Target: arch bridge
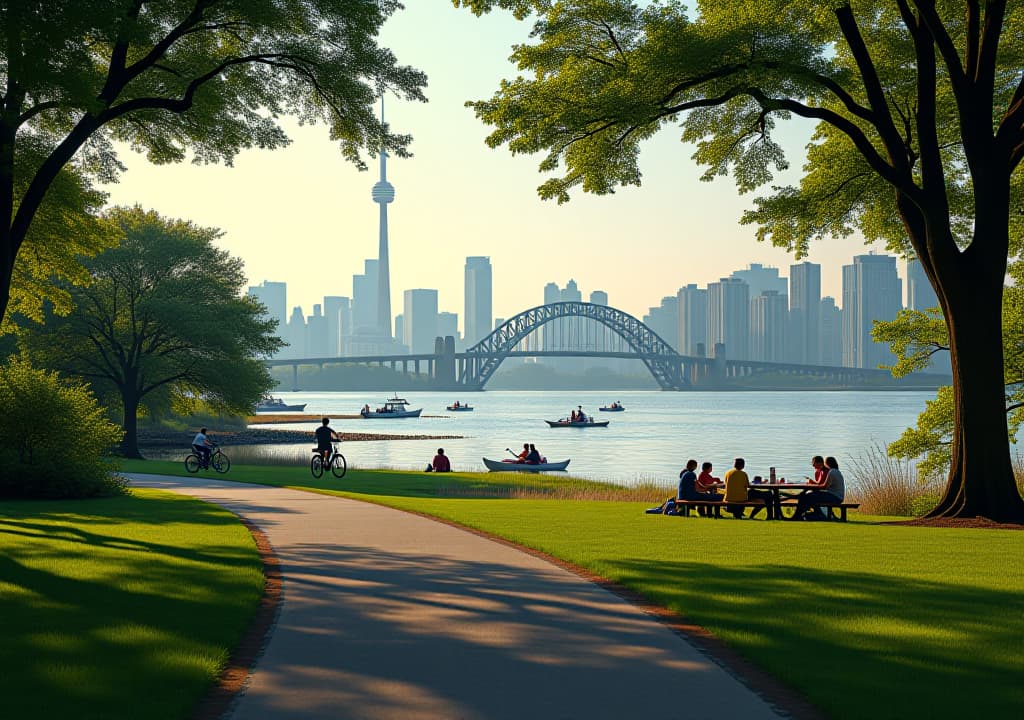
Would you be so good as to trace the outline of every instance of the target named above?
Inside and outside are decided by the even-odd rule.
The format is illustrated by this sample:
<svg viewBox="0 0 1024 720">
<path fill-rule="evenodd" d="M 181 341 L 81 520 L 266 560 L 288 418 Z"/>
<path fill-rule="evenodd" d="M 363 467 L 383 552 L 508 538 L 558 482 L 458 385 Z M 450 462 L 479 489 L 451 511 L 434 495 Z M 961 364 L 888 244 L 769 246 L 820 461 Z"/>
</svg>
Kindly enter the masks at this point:
<svg viewBox="0 0 1024 720">
<path fill-rule="evenodd" d="M 650 328 L 635 317 L 613 307 L 583 302 L 561 302 L 538 306 L 522 312 L 505 322 L 486 337 L 454 358 L 457 366 L 456 385 L 467 390 L 481 389 L 503 362 L 527 336 L 550 322 L 565 318 L 581 318 L 595 321 L 613 331 L 627 343 L 634 357 L 640 358 L 663 390 L 679 390 L 688 384 L 683 374 L 684 358 Z"/>
</svg>

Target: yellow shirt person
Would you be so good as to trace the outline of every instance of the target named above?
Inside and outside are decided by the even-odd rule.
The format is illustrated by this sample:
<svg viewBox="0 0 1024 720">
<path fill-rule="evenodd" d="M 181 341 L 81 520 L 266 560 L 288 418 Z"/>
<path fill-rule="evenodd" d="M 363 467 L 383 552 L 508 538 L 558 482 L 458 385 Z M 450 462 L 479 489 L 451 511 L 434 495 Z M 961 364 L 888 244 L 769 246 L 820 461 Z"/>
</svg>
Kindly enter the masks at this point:
<svg viewBox="0 0 1024 720">
<path fill-rule="evenodd" d="M 724 501 L 727 503 L 739 503 L 746 502 L 748 498 L 749 479 L 747 473 L 743 470 L 744 464 L 743 459 L 737 459 L 736 466 L 727 471 L 724 476 L 725 490 L 725 496 Z"/>
</svg>

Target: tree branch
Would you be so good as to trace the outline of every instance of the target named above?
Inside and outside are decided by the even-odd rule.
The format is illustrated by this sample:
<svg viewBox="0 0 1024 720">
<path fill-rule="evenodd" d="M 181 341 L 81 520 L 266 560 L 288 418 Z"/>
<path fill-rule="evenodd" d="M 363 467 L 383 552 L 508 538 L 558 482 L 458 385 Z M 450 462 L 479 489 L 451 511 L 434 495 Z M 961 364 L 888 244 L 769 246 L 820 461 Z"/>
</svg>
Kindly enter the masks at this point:
<svg viewBox="0 0 1024 720">
<path fill-rule="evenodd" d="M 893 164 L 893 171 L 907 176 L 901 182 L 913 184 L 912 175 L 905 155 L 902 151 L 902 143 L 892 118 L 878 74 L 849 3 L 834 10 L 840 29 L 857 65 L 873 115 L 870 121 L 878 132 Z"/>
<path fill-rule="evenodd" d="M 911 0 L 918 12 L 923 23 L 937 46 L 949 73 L 954 92 L 959 96 L 966 91 L 966 78 L 964 68 L 954 43 L 948 33 L 935 7 L 935 0 Z M 898 0 L 906 24 L 908 15 L 912 15 L 910 8 L 906 6 L 906 0 Z M 914 30 L 912 26 L 908 23 L 908 29 Z M 968 16 L 968 26 L 972 20 Z M 917 25 L 916 19 L 912 24 Z"/>
</svg>

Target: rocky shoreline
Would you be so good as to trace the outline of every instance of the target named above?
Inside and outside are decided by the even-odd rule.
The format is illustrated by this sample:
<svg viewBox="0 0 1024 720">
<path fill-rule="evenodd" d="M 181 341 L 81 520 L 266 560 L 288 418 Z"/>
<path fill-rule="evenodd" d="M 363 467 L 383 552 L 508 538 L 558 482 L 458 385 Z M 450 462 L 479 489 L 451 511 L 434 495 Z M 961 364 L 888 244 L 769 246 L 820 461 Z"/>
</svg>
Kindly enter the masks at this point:
<svg viewBox="0 0 1024 720">
<path fill-rule="evenodd" d="M 212 441 L 228 446 L 280 444 L 309 444 L 314 442 L 312 432 L 263 428 L 249 428 L 242 430 L 209 431 L 208 436 Z M 140 429 L 137 434 L 139 450 L 162 450 L 188 447 L 194 434 L 193 431 L 180 432 L 164 430 Z M 346 442 L 393 440 L 457 439 L 463 437 L 456 435 L 403 435 L 391 434 L 339 432 L 339 436 Z"/>
</svg>

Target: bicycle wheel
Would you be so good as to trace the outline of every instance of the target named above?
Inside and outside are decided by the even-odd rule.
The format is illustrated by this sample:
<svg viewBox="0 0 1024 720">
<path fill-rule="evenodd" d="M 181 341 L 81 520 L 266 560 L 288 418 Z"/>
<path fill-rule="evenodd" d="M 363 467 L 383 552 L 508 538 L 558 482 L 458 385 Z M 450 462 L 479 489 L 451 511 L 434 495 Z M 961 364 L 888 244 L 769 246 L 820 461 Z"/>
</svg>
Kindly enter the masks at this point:
<svg viewBox="0 0 1024 720">
<path fill-rule="evenodd" d="M 347 464 L 344 456 L 340 453 L 336 453 L 332 459 L 331 464 L 331 471 L 336 478 L 341 478 L 345 476 L 347 469 Z"/>
<path fill-rule="evenodd" d="M 218 450 L 213 455 L 211 459 L 211 465 L 215 471 L 222 474 L 227 473 L 231 465 L 230 460 L 225 454 Z"/>
<path fill-rule="evenodd" d="M 194 454 L 189 454 L 185 460 L 185 467 L 188 473 L 197 473 L 201 465 L 199 458 Z"/>
<path fill-rule="evenodd" d="M 314 478 L 320 478 L 323 474 L 324 470 L 322 457 L 318 454 L 312 456 L 310 466 L 311 472 Z"/>
</svg>

